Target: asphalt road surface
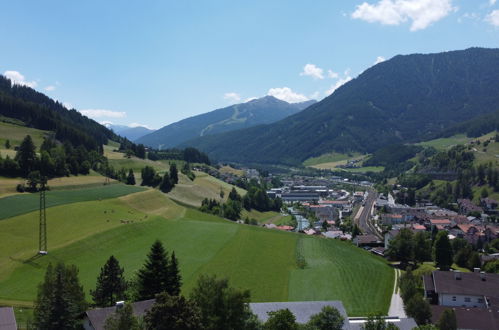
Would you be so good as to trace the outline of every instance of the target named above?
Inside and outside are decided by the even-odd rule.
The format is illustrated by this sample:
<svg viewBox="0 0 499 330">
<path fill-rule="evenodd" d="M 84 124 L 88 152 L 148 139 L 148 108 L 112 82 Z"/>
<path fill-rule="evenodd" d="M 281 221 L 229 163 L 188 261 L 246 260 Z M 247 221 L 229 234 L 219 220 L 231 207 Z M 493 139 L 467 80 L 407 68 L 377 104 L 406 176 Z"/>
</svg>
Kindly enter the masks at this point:
<svg viewBox="0 0 499 330">
<path fill-rule="evenodd" d="M 359 211 L 362 212 L 358 218 L 358 225 L 364 234 L 371 234 L 376 236 L 381 239 L 382 237 L 374 227 L 371 221 L 371 211 L 376 200 L 379 195 L 373 190 L 369 190 L 369 193 L 364 205 Z"/>
</svg>

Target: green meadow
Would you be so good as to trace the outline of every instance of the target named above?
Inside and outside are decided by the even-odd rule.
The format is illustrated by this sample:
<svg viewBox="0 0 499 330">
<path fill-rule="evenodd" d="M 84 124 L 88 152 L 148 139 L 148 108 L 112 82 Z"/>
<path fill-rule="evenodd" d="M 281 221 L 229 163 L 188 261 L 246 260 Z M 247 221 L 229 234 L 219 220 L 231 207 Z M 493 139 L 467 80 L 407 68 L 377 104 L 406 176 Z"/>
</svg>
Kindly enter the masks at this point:
<svg viewBox="0 0 499 330">
<path fill-rule="evenodd" d="M 105 199 L 117 197 L 144 190 L 145 188 L 134 186 L 130 186 L 122 184 L 112 184 L 110 185 L 104 185 L 97 187 L 73 190 L 55 190 L 46 192 L 46 207 L 50 207 L 60 205 L 78 202 Z M 33 211 L 39 209 L 39 194 L 26 193 L 5 197 L 0 199 L 0 220 Z"/>
<path fill-rule="evenodd" d="M 190 292 L 200 274 L 214 274 L 228 278 L 233 286 L 251 290 L 252 301 L 342 300 L 349 314 L 357 316 L 379 311 L 387 312 L 393 283 L 393 271 L 383 260 L 367 253 L 348 243 L 234 223 L 178 204 L 157 190 L 134 191 L 142 188 L 125 186 L 115 184 L 97 190 L 89 189 L 61 191 L 67 195 L 47 195 L 47 204 L 53 206 L 47 209 L 48 256 L 37 256 L 38 242 L 38 211 L 22 212 L 30 195 L 13 196 L 0 199 L 1 212 L 18 213 L 0 221 L 0 239 L 3 247 L 0 251 L 0 303 L 7 303 L 19 306 L 30 306 L 36 295 L 37 284 L 42 281 L 47 264 L 61 261 L 77 265 L 80 271 L 80 279 L 89 300 L 88 291 L 94 287 L 100 269 L 110 255 L 115 255 L 125 269 L 126 277 L 132 279 L 137 270 L 141 267 L 153 241 L 160 238 L 168 251 L 175 251 L 180 263 L 184 295 Z M 296 261 L 297 255 L 303 256 L 308 264 L 304 269 L 299 269 Z M 60 200 L 59 205 L 53 203 L 50 199 Z"/>
</svg>

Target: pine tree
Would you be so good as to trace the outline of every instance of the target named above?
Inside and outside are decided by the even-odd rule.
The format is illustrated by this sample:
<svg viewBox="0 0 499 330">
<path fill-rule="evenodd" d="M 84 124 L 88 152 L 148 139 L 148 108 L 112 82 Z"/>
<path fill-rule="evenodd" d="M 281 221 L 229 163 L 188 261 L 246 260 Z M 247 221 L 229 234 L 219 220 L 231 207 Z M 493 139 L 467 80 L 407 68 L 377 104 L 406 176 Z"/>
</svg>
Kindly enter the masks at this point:
<svg viewBox="0 0 499 330">
<path fill-rule="evenodd" d="M 37 329 L 52 329 L 71 330 L 80 328 L 80 316 L 86 310 L 86 305 L 83 288 L 79 283 L 78 276 L 78 269 L 72 265 L 66 267 L 62 262 L 53 267 L 49 263 L 45 276 L 44 282 L 39 285 L 37 298 L 35 302 L 34 317 L 34 324 Z"/>
<path fill-rule="evenodd" d="M 113 306 L 117 301 L 124 300 L 126 295 L 127 284 L 124 275 L 124 269 L 120 267 L 118 260 L 113 256 L 111 256 L 102 268 L 97 280 L 96 289 L 90 291 L 96 306 L 102 307 Z"/>
<path fill-rule="evenodd" d="M 159 186 L 159 188 L 162 192 L 167 193 L 171 191 L 173 187 L 174 186 L 168 173 L 165 173 L 161 182 Z"/>
<path fill-rule="evenodd" d="M 135 185 L 136 183 L 133 171 L 134 170 L 130 169 L 128 175 L 126 179 L 126 184 L 129 185 Z"/>
<path fill-rule="evenodd" d="M 22 171 L 26 174 L 30 172 L 36 168 L 37 163 L 36 148 L 30 135 L 27 135 L 23 140 L 16 154 L 15 159 L 19 164 Z"/>
<path fill-rule="evenodd" d="M 127 303 L 122 308 L 118 308 L 106 321 L 104 325 L 104 330 L 137 330 L 141 329 L 138 322 L 137 318 L 133 314 L 132 305 Z"/>
<path fill-rule="evenodd" d="M 434 247 L 433 252 L 434 259 L 436 266 L 440 268 L 440 270 L 449 270 L 452 264 L 453 260 L 453 252 L 452 247 L 448 238 L 446 231 L 439 231 L 435 239 Z"/>
<path fill-rule="evenodd" d="M 164 292 L 156 296 L 156 300 L 151 309 L 147 311 L 145 317 L 146 329 L 165 330 L 179 330 L 202 329 L 200 311 L 197 305 L 181 296 L 172 296 L 165 292 Z"/>
<path fill-rule="evenodd" d="M 5 142 L 5 147 L 6 149 L 10 149 L 11 145 L 10 141 L 8 138 Z"/>
<path fill-rule="evenodd" d="M 170 259 L 161 242 L 158 240 L 153 243 L 144 266 L 138 271 L 137 292 L 138 295 L 137 300 L 145 300 L 154 298 L 155 295 L 165 291 L 167 291 L 169 280 Z"/>
<path fill-rule="evenodd" d="M 175 255 L 175 252 L 173 250 L 171 257 L 168 269 L 168 281 L 167 290 L 166 288 L 167 293 L 173 296 L 177 296 L 180 294 L 181 288 L 182 280 L 179 269 L 178 262 L 178 261 Z"/>
<path fill-rule="evenodd" d="M 178 171 L 176 165 L 176 163 L 171 163 L 170 166 L 170 171 L 169 169 L 170 176 L 170 180 L 173 187 L 176 183 L 177 185 L 179 180 L 178 177 Z"/>
</svg>

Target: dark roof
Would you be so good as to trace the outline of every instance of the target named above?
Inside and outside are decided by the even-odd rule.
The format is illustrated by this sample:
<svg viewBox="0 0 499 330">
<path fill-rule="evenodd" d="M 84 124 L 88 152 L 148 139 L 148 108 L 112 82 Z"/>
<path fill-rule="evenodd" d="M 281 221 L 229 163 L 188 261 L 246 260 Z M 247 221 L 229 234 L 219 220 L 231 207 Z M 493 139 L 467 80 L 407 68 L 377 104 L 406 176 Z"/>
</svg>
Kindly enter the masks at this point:
<svg viewBox="0 0 499 330">
<path fill-rule="evenodd" d="M 87 311 L 86 314 L 90 322 L 95 330 L 100 330 L 104 329 L 105 320 L 116 311 L 116 307 L 114 305 L 113 307 L 99 308 Z M 133 314 L 136 316 L 143 316 L 147 310 L 151 308 L 155 301 L 154 299 L 149 299 L 151 300 L 146 300 L 132 303 Z"/>
<path fill-rule="evenodd" d="M 250 303 L 249 305 L 253 313 L 256 314 L 260 321 L 265 322 L 268 318 L 268 312 L 275 311 L 288 308 L 295 316 L 297 322 L 302 324 L 307 323 L 312 315 L 320 313 L 322 308 L 326 306 L 330 306 L 336 308 L 345 319 L 348 320 L 347 314 L 341 301 L 306 301 L 302 302 L 280 302 L 258 303 Z M 348 329 L 348 322 L 345 322 L 344 329 Z"/>
<path fill-rule="evenodd" d="M 432 273 L 435 292 L 439 294 L 444 293 L 450 294 L 473 295 L 482 295 L 488 297 L 494 297 L 499 298 L 499 274 L 482 274 L 485 276 L 485 280 L 481 280 L 481 273 L 459 273 L 461 279 L 459 280 L 455 279 L 456 272 L 444 271 L 433 271 Z"/>
<path fill-rule="evenodd" d="M 0 307 L 0 330 L 17 330 L 17 326 L 14 311 L 12 307 Z"/>
<path fill-rule="evenodd" d="M 434 291 L 435 289 L 433 281 L 433 278 L 431 274 L 428 274 L 423 276 L 424 287 L 425 291 Z"/>
<path fill-rule="evenodd" d="M 493 309 L 477 308 L 455 307 L 449 307 L 437 305 L 431 305 L 432 313 L 432 323 L 437 323 L 441 315 L 445 309 L 453 309 L 456 315 L 457 325 L 459 329 L 475 329 L 484 330 L 499 329 L 499 311 L 497 308 Z"/>
</svg>

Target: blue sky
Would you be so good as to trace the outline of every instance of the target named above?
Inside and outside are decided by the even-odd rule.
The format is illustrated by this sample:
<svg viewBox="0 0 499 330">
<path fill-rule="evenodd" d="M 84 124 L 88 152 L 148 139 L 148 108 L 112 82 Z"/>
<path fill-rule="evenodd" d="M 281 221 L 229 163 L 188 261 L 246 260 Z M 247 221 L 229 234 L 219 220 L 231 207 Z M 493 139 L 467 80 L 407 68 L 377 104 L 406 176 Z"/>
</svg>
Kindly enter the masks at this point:
<svg viewBox="0 0 499 330">
<path fill-rule="evenodd" d="M 256 1 L 231 0 L 127 1 L 69 1 L 65 0 L 29 1 L 1 1 L 0 40 L 0 73 L 7 75 L 18 83 L 29 85 L 101 122 L 109 121 L 118 124 L 141 124 L 156 128 L 201 113 L 269 94 L 293 102 L 314 98 L 320 100 L 332 92 L 334 88 L 355 77 L 379 60 L 388 59 L 398 54 L 439 52 L 476 46 L 499 48 L 499 2 L 492 0 L 318 0 L 310 1 L 272 0 Z"/>
</svg>

